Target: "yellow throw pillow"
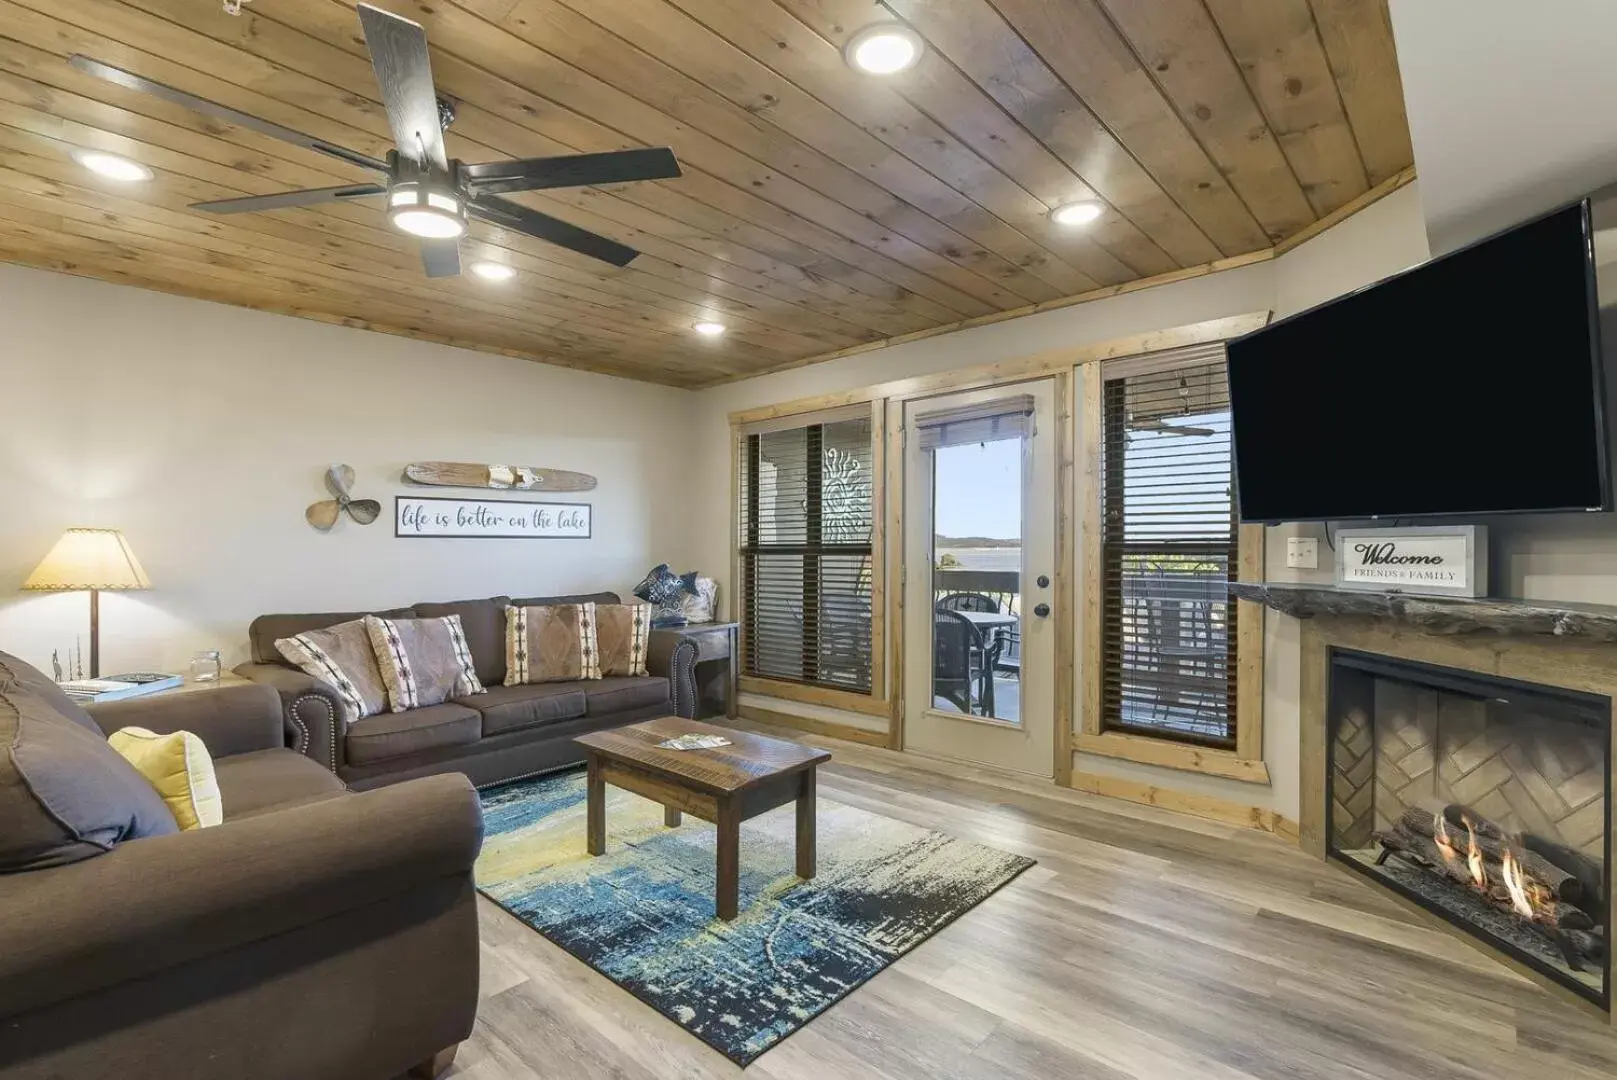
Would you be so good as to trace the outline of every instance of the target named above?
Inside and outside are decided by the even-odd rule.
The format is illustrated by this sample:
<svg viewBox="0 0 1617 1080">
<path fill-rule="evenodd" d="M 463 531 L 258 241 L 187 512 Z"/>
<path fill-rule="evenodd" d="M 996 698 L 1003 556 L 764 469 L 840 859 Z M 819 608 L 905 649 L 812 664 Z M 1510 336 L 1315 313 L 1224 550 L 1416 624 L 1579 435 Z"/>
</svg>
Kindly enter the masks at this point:
<svg viewBox="0 0 1617 1080">
<path fill-rule="evenodd" d="M 138 727 L 128 727 L 111 734 L 108 744 L 134 766 L 156 790 L 169 808 L 183 831 L 222 824 L 223 818 L 222 800 L 211 758 L 201 738 L 185 730 L 163 735 Z"/>
</svg>

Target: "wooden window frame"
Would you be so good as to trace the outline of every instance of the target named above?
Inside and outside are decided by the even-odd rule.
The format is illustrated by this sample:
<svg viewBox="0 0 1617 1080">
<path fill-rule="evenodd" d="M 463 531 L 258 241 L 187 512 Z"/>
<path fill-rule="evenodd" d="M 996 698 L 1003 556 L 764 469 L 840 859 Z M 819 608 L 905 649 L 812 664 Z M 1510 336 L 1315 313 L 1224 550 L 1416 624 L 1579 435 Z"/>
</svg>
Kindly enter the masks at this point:
<svg viewBox="0 0 1617 1080">
<path fill-rule="evenodd" d="M 890 714 L 885 665 L 886 585 L 885 534 L 886 427 L 884 402 L 872 401 L 868 403 L 872 445 L 871 634 L 871 689 L 869 693 L 752 675 L 739 675 L 737 692 L 887 718 Z M 742 423 L 733 418 L 730 426 L 732 487 L 731 514 L 740 515 L 740 496 L 750 436 L 764 431 L 803 427 L 850 418 L 845 409 L 823 408 L 790 412 Z M 751 590 L 739 540 L 742 524 L 738 516 L 731 521 L 731 557 L 734 604 L 733 618 L 739 625 L 740 665 L 748 647 L 746 602 Z M 748 487 L 749 495 L 756 498 L 756 484 Z"/>
<path fill-rule="evenodd" d="M 1080 720 L 1072 748 L 1078 752 L 1263 785 L 1271 782 L 1263 756 L 1263 677 L 1264 607 L 1245 600 L 1236 603 L 1236 642 L 1235 745 L 1232 749 L 1208 747 L 1149 736 L 1103 729 L 1104 587 L 1102 458 L 1104 435 L 1104 377 L 1101 363 L 1080 367 L 1077 444 L 1086 467 L 1079 479 L 1075 502 L 1079 520 L 1082 601 L 1079 616 L 1082 624 Z M 1265 529 L 1262 525 L 1241 525 L 1238 534 L 1237 580 L 1263 580 Z"/>
<path fill-rule="evenodd" d="M 1057 657 L 1074 657 L 1079 662 L 1056 664 L 1054 777 L 1057 785 L 1075 787 L 1074 754 L 1077 750 L 1266 783 L 1268 774 L 1262 763 L 1262 607 L 1241 602 L 1237 615 L 1238 680 L 1237 755 L 1232 765 L 1224 759 L 1230 752 L 1198 751 L 1214 758 L 1205 764 L 1153 760 L 1150 746 L 1137 752 L 1116 745 L 1116 734 L 1099 745 L 1079 745 L 1091 734 L 1099 735 L 1098 716 L 1088 705 L 1088 672 L 1095 670 L 1087 652 L 1087 589 L 1076 595 L 1090 573 L 1088 554 L 1099 516 L 1086 513 L 1086 490 L 1093 497 L 1098 462 L 1085 440 L 1080 404 L 1093 399 L 1085 389 L 1086 372 L 1098 376 L 1101 362 L 1238 337 L 1268 325 L 1273 312 L 1262 310 L 1159 329 L 941 373 L 916 376 L 731 412 L 728 417 L 732 447 L 730 515 L 735 515 L 739 502 L 741 433 L 752 425 L 782 421 L 860 403 L 872 407 L 877 511 L 873 541 L 872 692 L 870 696 L 752 677 L 740 678 L 740 693 L 888 718 L 887 746 L 898 751 L 904 743 L 902 557 L 887 558 L 888 545 L 903 540 L 903 452 L 899 444 L 903 402 L 914 398 L 1001 385 L 1047 375 L 1058 378 L 1059 428 L 1056 611 L 1070 613 L 1058 621 Z M 1262 579 L 1262 526 L 1243 527 L 1240 549 L 1243 579 Z M 868 732 L 818 719 L 771 711 L 770 718 L 823 734 L 833 727 L 841 737 L 860 738 Z M 740 583 L 739 525 L 730 521 L 732 582 Z M 729 617 L 744 624 L 740 587 L 735 587 Z M 1097 716 L 1093 733 L 1086 727 L 1092 714 Z"/>
</svg>

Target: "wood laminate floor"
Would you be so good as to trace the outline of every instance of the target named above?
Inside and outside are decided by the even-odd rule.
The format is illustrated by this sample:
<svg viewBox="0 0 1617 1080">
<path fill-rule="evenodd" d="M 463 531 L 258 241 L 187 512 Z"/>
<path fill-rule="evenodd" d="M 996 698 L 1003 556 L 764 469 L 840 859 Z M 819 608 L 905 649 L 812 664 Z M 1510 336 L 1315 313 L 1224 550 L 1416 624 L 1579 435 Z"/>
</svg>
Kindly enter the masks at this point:
<svg viewBox="0 0 1617 1080">
<path fill-rule="evenodd" d="M 1315 861 L 1276 836 L 832 740 L 801 737 L 836 755 L 821 771 L 820 796 L 1030 856 L 1039 864 L 756 1061 L 746 1072 L 750 1080 L 983 1080 L 1006 1077 L 1087 1080 L 1219 1080 L 1337 1078 L 1388 1080 L 1609 1080 L 1617 1071 L 1617 1033 L 1410 913 L 1346 872 Z M 483 999 L 477 1026 L 450 1076 L 458 1080 L 696 1080 L 739 1076 L 743 1070 L 488 902 L 483 900 Z"/>
</svg>

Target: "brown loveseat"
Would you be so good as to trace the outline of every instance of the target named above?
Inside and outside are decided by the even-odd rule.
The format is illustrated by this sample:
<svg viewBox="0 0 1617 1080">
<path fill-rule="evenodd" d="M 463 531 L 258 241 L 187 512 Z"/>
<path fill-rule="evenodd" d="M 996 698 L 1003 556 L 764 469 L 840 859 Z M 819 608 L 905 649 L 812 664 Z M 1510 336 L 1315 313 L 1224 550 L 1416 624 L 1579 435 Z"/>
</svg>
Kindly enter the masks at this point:
<svg viewBox="0 0 1617 1080">
<path fill-rule="evenodd" d="M 0 1080 L 388 1080 L 401 1074 L 434 1076 L 472 1030 L 478 995 L 479 945 L 472 868 L 482 838 L 479 801 L 464 777 L 442 776 L 363 794 L 349 792 L 330 772 L 284 746 L 284 714 L 278 695 L 261 686 L 238 686 L 93 706 L 87 715 L 37 671 L 0 652 L 0 725 L 20 764 L 0 760 L 0 783 L 24 785 L 4 793 L 0 845 L 16 858 L 19 843 L 33 842 L 34 861 L 0 876 Z M 27 800 L 30 761 L 39 780 L 41 731 L 61 724 L 68 742 L 129 726 L 196 732 L 214 757 L 225 822 L 210 828 L 107 842 L 75 828 L 57 787 L 43 815 Z M 94 792 L 72 795 L 82 807 Z"/>
<path fill-rule="evenodd" d="M 326 766 L 353 787 L 361 789 L 437 773 L 462 772 L 478 787 L 583 761 L 584 755 L 572 742 L 576 735 L 674 713 L 676 702 L 694 702 L 694 643 L 654 633 L 646 676 L 506 687 L 506 607 L 587 602 L 618 604 L 617 594 L 605 593 L 514 599 L 504 597 L 429 604 L 372 613 L 387 618 L 431 618 L 459 614 L 477 674 L 488 692 L 425 708 L 353 719 L 333 688 L 286 663 L 273 643 L 278 639 L 360 618 L 365 613 L 277 614 L 257 617 L 249 629 L 253 662 L 236 668 L 237 674 L 277 689 L 285 705 L 294 748 Z"/>
</svg>

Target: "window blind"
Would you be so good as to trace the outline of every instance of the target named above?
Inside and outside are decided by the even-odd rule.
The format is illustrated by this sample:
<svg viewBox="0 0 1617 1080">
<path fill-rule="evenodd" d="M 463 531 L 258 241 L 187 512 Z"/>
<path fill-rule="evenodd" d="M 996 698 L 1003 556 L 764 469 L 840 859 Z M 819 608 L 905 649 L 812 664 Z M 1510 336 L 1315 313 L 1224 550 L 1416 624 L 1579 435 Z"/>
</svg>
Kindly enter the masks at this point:
<svg viewBox="0 0 1617 1080">
<path fill-rule="evenodd" d="M 1230 408 L 1222 344 L 1136 361 L 1121 361 L 1102 370 L 1102 727 L 1221 747 L 1235 745 L 1235 605 L 1226 586 L 1238 567 L 1238 529 L 1233 492 Z"/>
<path fill-rule="evenodd" d="M 1033 433 L 1035 404 L 1032 395 L 1022 395 L 1012 398 L 1002 398 L 972 406 L 922 413 L 916 416 L 915 423 L 918 428 L 921 449 L 928 451 L 944 446 L 972 445 L 997 440 L 1030 437 Z"/>
<path fill-rule="evenodd" d="M 868 693 L 871 689 L 871 564 L 874 523 L 872 424 L 867 407 L 858 415 L 834 414 L 817 422 L 744 434 L 741 441 L 739 527 L 743 613 L 742 671 L 750 675 Z"/>
</svg>

